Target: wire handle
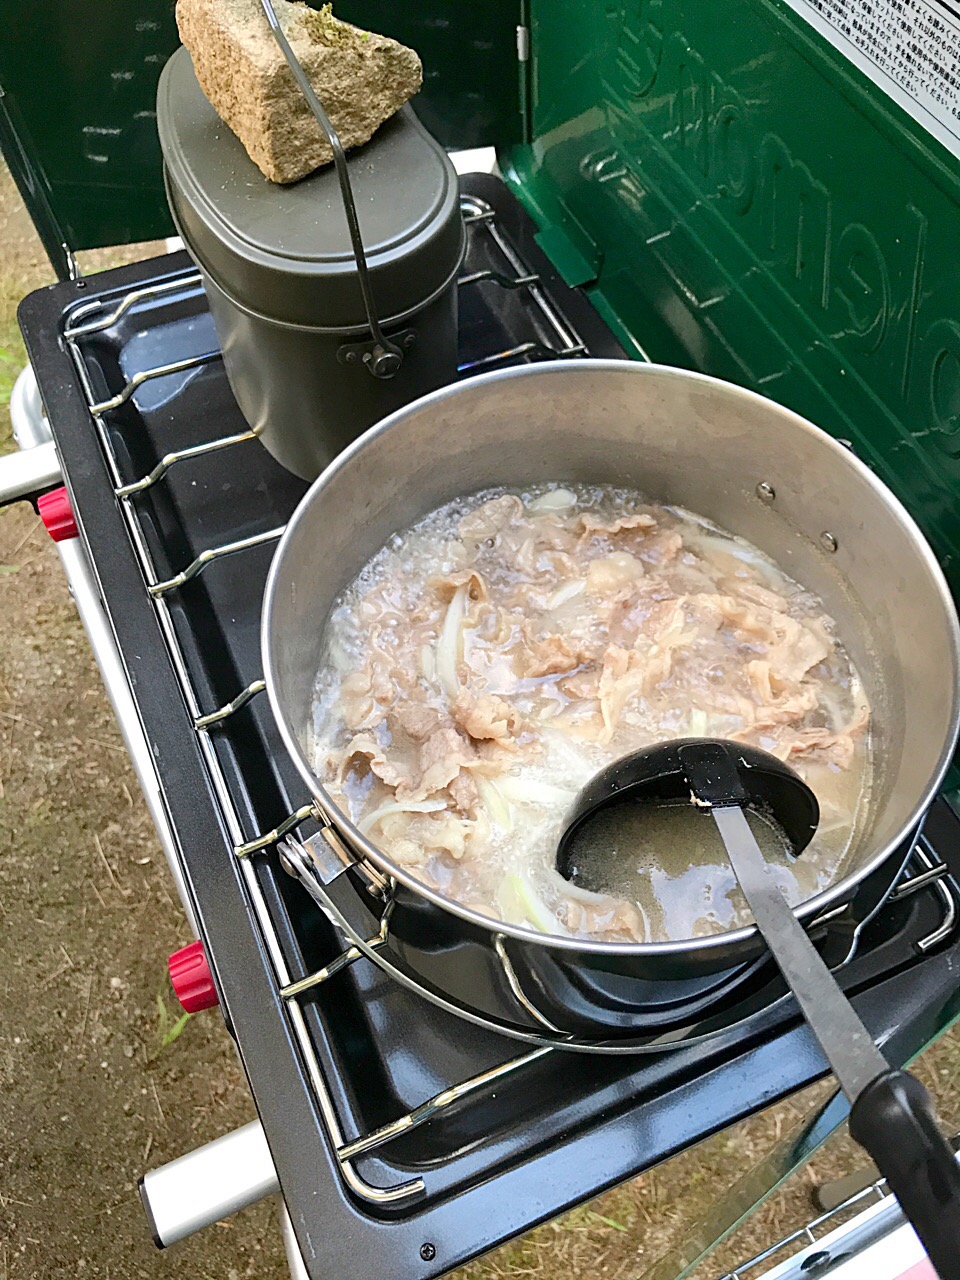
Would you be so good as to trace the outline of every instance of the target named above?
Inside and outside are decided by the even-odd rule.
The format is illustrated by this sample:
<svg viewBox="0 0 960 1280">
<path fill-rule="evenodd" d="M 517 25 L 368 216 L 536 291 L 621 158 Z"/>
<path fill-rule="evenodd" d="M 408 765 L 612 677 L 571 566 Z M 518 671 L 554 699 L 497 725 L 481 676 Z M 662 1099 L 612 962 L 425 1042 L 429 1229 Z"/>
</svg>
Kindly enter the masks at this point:
<svg viewBox="0 0 960 1280">
<path fill-rule="evenodd" d="M 377 316 L 345 153 L 336 130 L 314 90 L 300 62 L 289 43 L 279 23 L 271 0 L 261 0 L 261 4 L 274 37 L 308 104 L 331 148 L 356 263 L 366 319 L 374 341 L 374 350 L 363 359 L 370 373 L 380 379 L 392 378 L 403 364 L 403 351 L 383 333 Z"/>
</svg>

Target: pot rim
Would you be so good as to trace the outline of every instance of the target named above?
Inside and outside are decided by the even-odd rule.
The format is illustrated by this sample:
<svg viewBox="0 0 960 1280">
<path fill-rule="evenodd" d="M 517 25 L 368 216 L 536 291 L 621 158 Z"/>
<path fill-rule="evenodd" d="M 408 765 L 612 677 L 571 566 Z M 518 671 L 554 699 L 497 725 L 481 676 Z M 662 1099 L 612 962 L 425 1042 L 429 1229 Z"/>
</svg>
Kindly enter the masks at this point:
<svg viewBox="0 0 960 1280">
<path fill-rule="evenodd" d="M 793 428 L 813 435 L 845 465 L 854 468 L 910 534 L 938 589 L 950 633 L 952 668 L 949 674 L 950 724 L 934 772 L 894 838 L 882 846 L 865 865 L 793 908 L 798 920 L 809 920 L 826 908 L 840 904 L 856 886 L 890 857 L 931 806 L 949 767 L 960 731 L 960 624 L 948 584 L 930 546 L 915 521 L 891 490 L 851 451 L 808 420 L 775 401 L 723 379 L 666 365 L 610 359 L 587 358 L 541 362 L 477 375 L 465 382 L 450 384 L 413 401 L 370 427 L 325 468 L 301 499 L 274 553 L 264 594 L 261 621 L 261 646 L 265 684 L 271 710 L 287 751 L 326 821 L 345 836 L 355 853 L 415 893 L 477 928 L 550 948 L 604 956 L 625 955 L 649 957 L 697 953 L 730 943 L 744 943 L 759 936 L 755 924 L 702 937 L 661 942 L 628 943 L 598 941 L 542 932 L 481 915 L 419 881 L 370 842 L 331 797 L 310 766 L 282 708 L 277 688 L 270 625 L 285 551 L 297 527 L 330 478 L 412 413 L 493 382 L 530 377 L 559 377 L 586 370 L 694 382 L 773 410 Z"/>
</svg>

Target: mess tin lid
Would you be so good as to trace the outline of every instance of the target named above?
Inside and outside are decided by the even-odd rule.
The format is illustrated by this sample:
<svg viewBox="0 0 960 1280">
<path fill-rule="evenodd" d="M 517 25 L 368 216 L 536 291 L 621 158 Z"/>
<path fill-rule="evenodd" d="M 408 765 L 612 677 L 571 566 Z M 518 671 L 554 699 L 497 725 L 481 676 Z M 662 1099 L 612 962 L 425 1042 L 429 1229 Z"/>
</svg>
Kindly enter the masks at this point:
<svg viewBox="0 0 960 1280">
<path fill-rule="evenodd" d="M 244 308 L 277 321 L 326 329 L 346 329 L 365 326 L 365 313 L 339 184 L 332 164 L 287 187 L 265 179 L 228 126 L 222 122 L 200 88 L 187 49 L 180 48 L 168 61 L 159 82 L 157 116 L 172 212 L 191 253 L 224 291 Z M 398 319 L 423 305 L 448 283 L 461 263 L 464 236 L 455 170 L 441 146 L 430 136 L 407 106 L 379 128 L 369 143 L 348 153 L 349 171 L 378 314 L 384 319 Z"/>
</svg>

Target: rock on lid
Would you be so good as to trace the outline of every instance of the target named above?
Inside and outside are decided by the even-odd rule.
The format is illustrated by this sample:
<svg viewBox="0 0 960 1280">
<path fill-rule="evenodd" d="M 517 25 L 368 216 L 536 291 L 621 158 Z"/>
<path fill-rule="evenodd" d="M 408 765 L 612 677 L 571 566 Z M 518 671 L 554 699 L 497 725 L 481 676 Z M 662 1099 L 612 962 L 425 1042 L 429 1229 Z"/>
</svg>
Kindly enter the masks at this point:
<svg viewBox="0 0 960 1280">
<path fill-rule="evenodd" d="M 308 106 L 268 26 L 260 0 L 177 0 L 176 13 L 181 40 L 190 52 L 199 84 L 217 113 L 239 138 L 248 154 L 267 178 L 278 183 L 292 183 L 332 160 L 332 151 Z M 422 65 L 416 52 L 392 39 L 364 31 L 332 16 L 329 4 L 318 11 L 289 0 L 273 0 L 279 22 L 347 150 L 362 144 L 422 86 Z"/>
</svg>

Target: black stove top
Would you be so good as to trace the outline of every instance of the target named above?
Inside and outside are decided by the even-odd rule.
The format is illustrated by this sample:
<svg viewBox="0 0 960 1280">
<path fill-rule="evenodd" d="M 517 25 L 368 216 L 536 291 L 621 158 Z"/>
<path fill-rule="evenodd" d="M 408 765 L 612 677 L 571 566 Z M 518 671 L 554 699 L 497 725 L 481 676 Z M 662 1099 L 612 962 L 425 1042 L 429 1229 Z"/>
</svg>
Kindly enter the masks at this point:
<svg viewBox="0 0 960 1280">
<path fill-rule="evenodd" d="M 24 302 L 20 317 L 81 530 L 91 556 L 154 759 L 228 1025 L 237 1041 L 308 1271 L 313 1276 L 403 1278 L 437 1275 L 784 1096 L 825 1073 L 824 1060 L 792 1005 L 782 1000 L 762 1016 L 710 1039 L 651 1054 L 602 1057 L 526 1046 L 457 1019 L 406 990 L 365 958 L 355 959 L 304 889 L 282 871 L 276 840 L 309 801 L 283 750 L 262 691 L 258 628 L 262 590 L 276 540 L 307 486 L 281 469 L 249 434 L 229 391 L 199 279 L 182 253 L 39 292 Z M 900 889 L 860 936 L 855 956 L 839 973 L 866 1024 L 898 1062 L 929 1040 L 960 1008 L 953 975 L 960 960 L 960 915 L 951 870 L 960 874 L 957 818 L 942 801 L 935 806 Z M 532 223 L 497 179 L 471 175 L 463 184 L 471 244 L 461 290 L 462 373 L 551 356 L 624 355 L 581 292 L 566 288 L 534 242 Z"/>
</svg>

